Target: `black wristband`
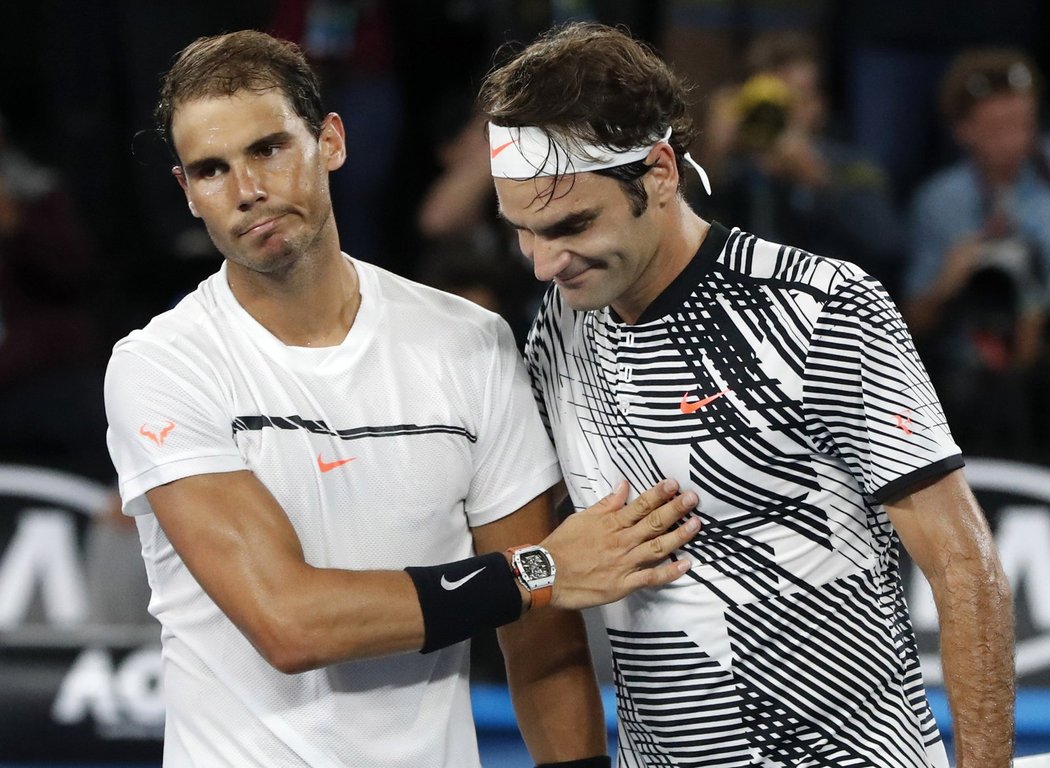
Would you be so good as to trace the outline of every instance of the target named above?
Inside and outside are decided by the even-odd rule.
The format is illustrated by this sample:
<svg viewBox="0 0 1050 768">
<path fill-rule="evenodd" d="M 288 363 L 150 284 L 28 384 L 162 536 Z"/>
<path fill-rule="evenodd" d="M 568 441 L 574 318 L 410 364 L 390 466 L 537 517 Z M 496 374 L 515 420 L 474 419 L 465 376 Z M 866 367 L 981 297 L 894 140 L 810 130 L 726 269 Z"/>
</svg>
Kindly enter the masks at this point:
<svg viewBox="0 0 1050 768">
<path fill-rule="evenodd" d="M 421 652 L 428 653 L 468 639 L 482 630 L 496 628 L 519 618 L 521 611 L 521 596 L 513 572 L 503 553 L 491 553 L 460 561 L 425 567 L 409 567 L 405 569 L 415 584 L 424 620 L 425 640 Z"/>
<path fill-rule="evenodd" d="M 611 768 L 611 757 L 606 755 L 592 757 L 574 760 L 539 764 L 535 768 Z"/>
</svg>

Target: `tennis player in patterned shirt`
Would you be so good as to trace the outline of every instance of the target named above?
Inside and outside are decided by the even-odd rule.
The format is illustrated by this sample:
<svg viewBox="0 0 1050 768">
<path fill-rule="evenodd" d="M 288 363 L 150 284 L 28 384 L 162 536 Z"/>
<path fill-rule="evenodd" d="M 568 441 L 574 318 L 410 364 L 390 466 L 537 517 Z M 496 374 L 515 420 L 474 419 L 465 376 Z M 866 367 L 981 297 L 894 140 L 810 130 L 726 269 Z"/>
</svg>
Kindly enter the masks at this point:
<svg viewBox="0 0 1050 768">
<path fill-rule="evenodd" d="M 948 768 L 946 750 L 929 708 L 897 565 L 900 541 L 931 583 L 939 613 L 944 678 L 954 723 L 956 765 L 965 768 L 1006 768 L 1012 751 L 1013 673 L 1011 596 L 985 519 L 963 477 L 963 461 L 906 327 L 882 285 L 854 265 L 804 252 L 702 219 L 682 198 L 683 178 L 696 167 L 686 151 L 694 139 L 681 82 L 659 57 L 622 31 L 587 23 L 555 28 L 489 74 L 481 89 L 499 208 L 540 280 L 552 282 L 531 332 L 525 356 L 542 416 L 552 436 L 574 508 L 585 509 L 625 478 L 637 493 L 663 475 L 673 476 L 703 499 L 701 533 L 676 555 L 695 559 L 696 566 L 673 583 L 635 593 L 602 609 L 615 660 L 620 766 Z"/>
</svg>

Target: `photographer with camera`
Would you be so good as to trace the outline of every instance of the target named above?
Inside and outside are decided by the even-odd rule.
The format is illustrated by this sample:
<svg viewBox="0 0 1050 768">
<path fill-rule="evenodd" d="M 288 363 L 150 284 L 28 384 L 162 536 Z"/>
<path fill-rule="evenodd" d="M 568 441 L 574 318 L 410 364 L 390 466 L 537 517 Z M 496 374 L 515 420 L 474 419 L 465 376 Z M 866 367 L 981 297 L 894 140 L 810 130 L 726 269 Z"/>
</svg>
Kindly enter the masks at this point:
<svg viewBox="0 0 1050 768">
<path fill-rule="evenodd" d="M 956 412 L 960 443 L 968 450 L 1026 455 L 1034 446 L 1040 412 L 1045 409 L 1045 327 L 1050 298 L 1050 170 L 1046 148 L 1038 135 L 1038 110 L 1042 77 L 1028 55 L 1016 49 L 972 49 L 959 54 L 943 79 L 939 105 L 963 154 L 961 161 L 931 177 L 917 191 L 912 204 L 912 247 L 905 282 L 904 312 L 940 392 L 949 418 Z"/>
<path fill-rule="evenodd" d="M 747 50 L 747 75 L 743 83 L 723 89 L 712 101 L 704 137 L 703 160 L 713 179 L 714 195 L 710 204 L 703 204 L 718 219 L 737 222 L 762 237 L 792 243 L 804 249 L 857 263 L 884 283 L 894 295 L 904 248 L 903 230 L 883 171 L 850 145 L 829 136 L 827 100 L 823 91 L 821 56 L 813 36 L 799 32 L 773 32 L 757 36 Z"/>
</svg>

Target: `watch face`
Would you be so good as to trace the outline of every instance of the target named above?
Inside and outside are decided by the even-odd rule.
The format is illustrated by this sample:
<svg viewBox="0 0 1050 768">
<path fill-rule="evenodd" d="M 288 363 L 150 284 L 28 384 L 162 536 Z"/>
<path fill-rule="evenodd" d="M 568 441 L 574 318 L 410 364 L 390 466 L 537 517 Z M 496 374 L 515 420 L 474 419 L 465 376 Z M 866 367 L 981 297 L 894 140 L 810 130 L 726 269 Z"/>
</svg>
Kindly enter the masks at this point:
<svg viewBox="0 0 1050 768">
<path fill-rule="evenodd" d="M 541 552 L 535 551 L 531 551 L 520 554 L 520 563 L 523 574 L 526 578 L 531 580 L 547 578 L 551 575 L 551 565 L 549 559 Z"/>
</svg>

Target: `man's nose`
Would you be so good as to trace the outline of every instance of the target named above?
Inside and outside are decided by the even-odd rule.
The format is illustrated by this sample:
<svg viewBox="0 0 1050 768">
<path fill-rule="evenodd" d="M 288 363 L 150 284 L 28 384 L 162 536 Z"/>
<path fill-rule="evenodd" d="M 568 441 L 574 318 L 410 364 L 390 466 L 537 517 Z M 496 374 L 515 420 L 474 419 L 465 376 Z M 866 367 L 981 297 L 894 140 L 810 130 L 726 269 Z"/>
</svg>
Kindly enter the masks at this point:
<svg viewBox="0 0 1050 768">
<path fill-rule="evenodd" d="M 238 198 L 238 208 L 243 211 L 250 209 L 254 204 L 265 199 L 266 194 L 258 174 L 251 167 L 246 165 L 234 171 Z"/>
<path fill-rule="evenodd" d="M 534 273 L 537 279 L 542 282 L 549 282 L 567 267 L 571 259 L 570 255 L 556 239 L 546 239 L 539 237 L 533 237 L 531 245 L 531 253 L 525 253 L 533 262 Z"/>
</svg>

